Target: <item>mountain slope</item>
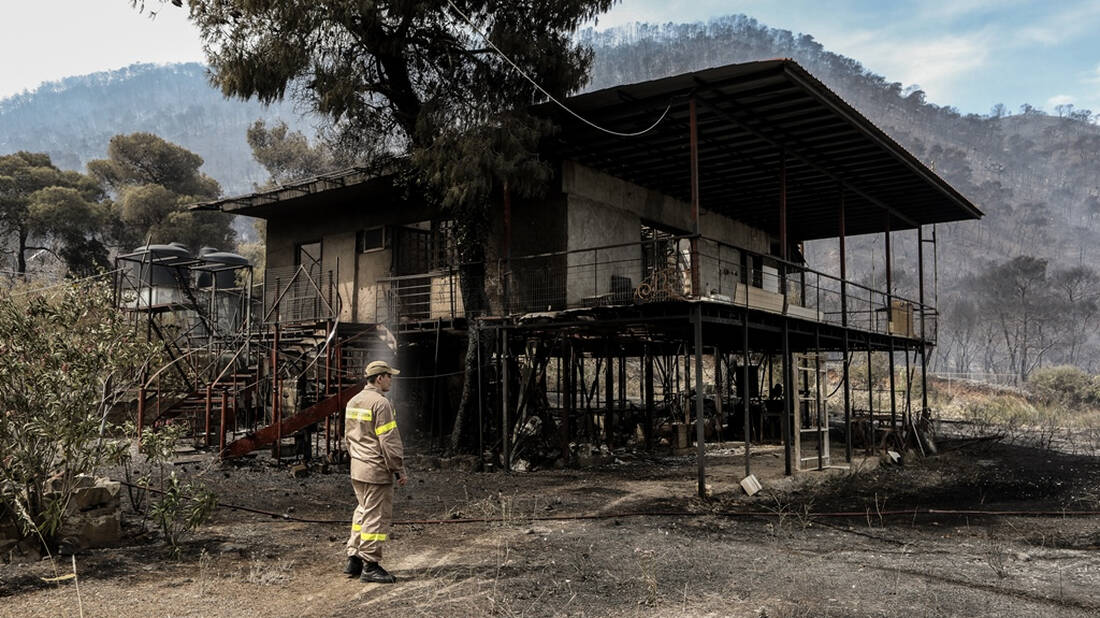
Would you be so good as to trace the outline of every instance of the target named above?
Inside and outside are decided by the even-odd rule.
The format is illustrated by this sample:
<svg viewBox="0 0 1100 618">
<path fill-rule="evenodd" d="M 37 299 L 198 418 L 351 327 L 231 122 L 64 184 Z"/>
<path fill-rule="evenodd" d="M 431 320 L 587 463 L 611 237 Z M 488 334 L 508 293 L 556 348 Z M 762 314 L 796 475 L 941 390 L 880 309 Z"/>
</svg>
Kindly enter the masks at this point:
<svg viewBox="0 0 1100 618">
<path fill-rule="evenodd" d="M 206 160 L 203 170 L 219 181 L 226 194 L 251 191 L 252 184 L 266 181 L 267 174 L 252 158 L 244 136 L 247 127 L 257 119 L 282 119 L 292 127 L 313 133 L 288 103 L 265 107 L 255 102 L 230 101 L 208 84 L 202 64 L 190 63 L 163 66 L 144 64 L 47 83 L 35 90 L 0 101 L 0 154 L 23 150 L 49 153 L 55 164 L 66 169 L 82 169 L 88 160 L 105 157 L 108 140 L 116 134 L 142 131 L 151 132 L 196 152 Z"/>
</svg>

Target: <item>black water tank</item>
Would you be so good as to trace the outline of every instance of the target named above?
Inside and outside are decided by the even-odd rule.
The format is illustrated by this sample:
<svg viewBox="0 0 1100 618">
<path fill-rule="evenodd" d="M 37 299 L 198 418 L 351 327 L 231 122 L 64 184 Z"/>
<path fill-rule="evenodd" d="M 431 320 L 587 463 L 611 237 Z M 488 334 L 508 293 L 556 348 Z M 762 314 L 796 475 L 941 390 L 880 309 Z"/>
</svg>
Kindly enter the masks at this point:
<svg viewBox="0 0 1100 618">
<path fill-rule="evenodd" d="M 203 247 L 200 251 L 199 258 L 203 262 L 203 266 L 215 268 L 220 266 L 231 267 L 242 267 L 251 264 L 248 259 L 240 255 L 229 252 L 222 252 L 212 247 Z M 217 289 L 227 289 L 236 287 L 235 276 L 239 268 L 226 268 L 222 270 L 210 271 L 200 270 L 197 285 L 201 288 L 207 288 L 216 283 Z"/>
<path fill-rule="evenodd" d="M 178 286 L 177 275 L 178 269 L 172 265 L 190 260 L 192 256 L 186 247 L 178 243 L 170 244 L 154 244 L 138 247 L 131 254 L 132 275 L 138 283 L 144 286 L 161 286 L 174 287 Z"/>
</svg>

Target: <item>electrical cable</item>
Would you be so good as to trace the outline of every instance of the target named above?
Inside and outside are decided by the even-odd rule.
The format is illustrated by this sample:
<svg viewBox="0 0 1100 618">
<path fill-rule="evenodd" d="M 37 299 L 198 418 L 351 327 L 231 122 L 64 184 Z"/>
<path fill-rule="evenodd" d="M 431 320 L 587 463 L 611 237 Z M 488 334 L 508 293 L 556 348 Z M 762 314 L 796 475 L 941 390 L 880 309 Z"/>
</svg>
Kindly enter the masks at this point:
<svg viewBox="0 0 1100 618">
<path fill-rule="evenodd" d="M 429 525 L 487 523 L 506 523 L 510 521 L 570 521 L 612 519 L 632 517 L 694 517 L 710 515 L 720 517 L 783 517 L 790 516 L 789 512 L 769 510 L 723 510 L 713 511 L 662 510 L 658 511 L 630 511 L 607 513 L 587 513 L 568 515 L 519 516 L 509 518 L 499 517 L 470 517 L 466 518 L 393 520 L 392 525 Z M 865 518 L 869 513 L 877 517 L 930 515 L 957 516 L 1076 517 L 1100 516 L 1100 510 L 1073 511 L 1051 510 L 980 510 L 914 508 L 880 511 L 869 511 L 808 512 L 806 517 L 839 518 Z M 347 525 L 349 519 L 321 519 L 297 517 L 254 508 L 216 501 L 217 507 L 246 512 L 299 523 Z M 116 480 L 123 485 L 164 495 L 163 490 Z"/>
<path fill-rule="evenodd" d="M 451 0 L 447 0 L 448 5 L 484 40 L 486 44 L 541 93 L 562 109 L 580 121 L 593 128 L 608 134 L 620 137 L 639 137 L 655 129 L 667 116 L 671 108 L 671 103 L 667 105 L 665 109 L 657 120 L 648 127 L 640 131 L 630 133 L 614 131 L 600 126 L 578 114 L 555 97 L 538 83 L 490 40 L 487 34 L 479 29 Z"/>
<path fill-rule="evenodd" d="M 110 275 L 123 271 L 121 268 L 95 275 L 71 280 L 67 280 L 51 285 L 11 294 L 7 297 L 11 298 L 23 296 L 37 293 L 67 285 L 74 284 L 84 281 L 101 278 Z"/>
</svg>

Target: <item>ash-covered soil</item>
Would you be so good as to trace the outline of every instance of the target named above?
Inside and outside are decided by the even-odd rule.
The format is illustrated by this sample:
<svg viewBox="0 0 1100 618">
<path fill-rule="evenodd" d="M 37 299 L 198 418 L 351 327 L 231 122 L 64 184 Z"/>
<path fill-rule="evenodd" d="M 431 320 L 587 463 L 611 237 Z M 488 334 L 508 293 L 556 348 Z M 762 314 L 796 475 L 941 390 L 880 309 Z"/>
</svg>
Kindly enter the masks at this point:
<svg viewBox="0 0 1100 618">
<path fill-rule="evenodd" d="M 650 616 L 1100 616 L 1100 517 L 923 514 L 890 515 L 909 508 L 1029 511 L 1100 510 L 1100 460 L 995 444 L 983 444 L 882 469 L 871 459 L 854 471 L 832 470 L 783 478 L 781 450 L 759 451 L 751 461 L 766 490 L 749 499 L 736 484 L 743 474 L 743 459 L 734 449 L 715 449 L 707 461 L 711 499 L 696 498 L 695 462 L 690 458 L 619 457 L 622 462 L 592 469 L 550 470 L 511 475 L 431 469 L 434 459 L 413 460 L 410 485 L 397 491 L 395 518 L 402 520 L 498 519 L 489 523 L 400 523 L 393 528 L 384 563 L 400 580 L 395 586 L 363 584 L 340 574 L 353 497 L 346 475 L 338 472 L 295 478 L 261 458 L 222 466 L 198 455 L 175 467 L 183 474 L 203 477 L 221 501 L 302 519 L 334 520 L 340 523 L 306 523 L 223 508 L 187 542 L 178 561 L 128 513 L 123 545 L 77 555 L 79 582 L 44 583 L 55 573 L 50 561 L 0 566 L 0 616 L 162 616 L 360 616 L 380 611 L 392 616 Z M 571 515 L 613 515 L 598 519 L 539 519 Z M 62 558 L 57 572 L 71 571 L 70 558 Z"/>
</svg>

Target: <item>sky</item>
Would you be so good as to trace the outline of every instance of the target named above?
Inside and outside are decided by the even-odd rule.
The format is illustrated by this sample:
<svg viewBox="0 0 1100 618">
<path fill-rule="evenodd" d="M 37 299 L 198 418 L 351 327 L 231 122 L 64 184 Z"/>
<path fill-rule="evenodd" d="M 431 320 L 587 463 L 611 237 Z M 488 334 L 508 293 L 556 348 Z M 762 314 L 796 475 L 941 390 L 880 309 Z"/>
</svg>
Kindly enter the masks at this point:
<svg viewBox="0 0 1100 618">
<path fill-rule="evenodd" d="M 594 27 L 603 29 L 642 20 L 653 23 L 698 21 L 741 12 L 768 26 L 809 34 L 831 51 L 855 58 L 870 70 L 906 86 L 917 85 L 925 91 L 929 102 L 957 107 L 962 113 L 988 113 L 993 104 L 1004 103 L 1013 111 L 1025 102 L 1054 114 L 1056 105 L 1065 104 L 1100 111 L 1100 0 L 956 0 L 950 1 L 876 0 L 624 0 L 600 18 Z M 147 7 L 159 12 L 154 20 L 133 10 L 130 0 L 0 0 L 0 57 L 7 59 L 0 67 L 0 98 L 35 88 L 42 82 L 145 62 L 157 63 L 203 61 L 201 42 L 181 9 L 147 0 Z"/>
</svg>

